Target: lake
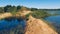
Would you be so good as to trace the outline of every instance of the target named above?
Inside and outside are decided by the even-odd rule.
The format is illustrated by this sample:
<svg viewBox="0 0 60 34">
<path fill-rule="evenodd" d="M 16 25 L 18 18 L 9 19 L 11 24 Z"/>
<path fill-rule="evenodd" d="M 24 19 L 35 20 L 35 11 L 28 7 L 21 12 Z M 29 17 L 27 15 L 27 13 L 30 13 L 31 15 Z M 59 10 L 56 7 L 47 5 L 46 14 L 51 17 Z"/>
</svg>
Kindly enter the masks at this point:
<svg viewBox="0 0 60 34">
<path fill-rule="evenodd" d="M 14 34 L 12 33 L 17 34 L 23 34 L 24 29 L 26 25 L 26 21 L 23 19 L 19 19 L 13 18 L 11 19 L 4 19 L 0 20 L 0 34 Z M 50 17 L 46 17 L 45 20 L 52 24 L 57 30 L 59 34 L 60 32 L 60 16 L 48 16 Z M 50 14 L 54 14 L 55 13 L 60 14 L 60 12 L 56 12 L 52 11 L 54 12 L 49 12 Z"/>
<path fill-rule="evenodd" d="M 60 16 L 49 16 L 51 17 L 46 17 L 45 20 L 52 24 L 57 30 L 60 34 Z"/>
<path fill-rule="evenodd" d="M 26 21 L 23 19 L 18 20 L 18 19 L 9 19 L 9 20 L 7 19 L 0 20 L 0 34 L 13 34 L 14 33 L 14 34 L 23 34 L 23 32 L 20 32 L 24 30 L 26 24 Z M 21 31 L 20 31 L 21 30 Z"/>
<path fill-rule="evenodd" d="M 47 13 L 52 14 L 59 14 L 60 16 L 60 11 L 47 11 Z"/>
</svg>

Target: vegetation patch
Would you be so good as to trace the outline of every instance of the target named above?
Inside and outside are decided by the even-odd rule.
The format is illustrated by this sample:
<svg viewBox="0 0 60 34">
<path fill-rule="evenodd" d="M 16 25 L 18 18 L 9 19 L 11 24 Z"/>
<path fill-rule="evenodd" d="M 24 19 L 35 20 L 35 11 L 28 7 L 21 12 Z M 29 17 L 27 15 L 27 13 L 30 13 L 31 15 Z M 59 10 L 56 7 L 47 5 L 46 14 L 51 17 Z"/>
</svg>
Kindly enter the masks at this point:
<svg viewBox="0 0 60 34">
<path fill-rule="evenodd" d="M 36 18 L 41 19 L 39 18 L 44 18 L 49 16 L 51 15 L 44 11 L 32 11 L 31 15 Z"/>
</svg>

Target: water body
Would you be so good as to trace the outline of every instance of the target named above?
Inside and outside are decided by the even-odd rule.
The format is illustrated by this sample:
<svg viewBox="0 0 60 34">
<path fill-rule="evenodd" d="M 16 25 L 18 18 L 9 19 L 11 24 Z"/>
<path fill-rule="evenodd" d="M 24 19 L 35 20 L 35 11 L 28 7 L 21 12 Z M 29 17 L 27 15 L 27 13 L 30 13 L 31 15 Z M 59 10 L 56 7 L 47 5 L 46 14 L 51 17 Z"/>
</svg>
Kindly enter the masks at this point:
<svg viewBox="0 0 60 34">
<path fill-rule="evenodd" d="M 22 30 L 23 31 L 25 27 L 26 23 L 27 22 L 23 19 L 17 20 L 19 19 L 12 19 L 8 20 L 6 19 L 2 19 L 4 20 L 0 20 L 0 34 L 13 34 L 11 33 L 18 34 L 24 34 L 20 32 L 22 31 L 19 30 Z"/>
<path fill-rule="evenodd" d="M 60 34 L 59 30 L 60 32 L 60 16 L 49 16 L 51 17 L 46 17 L 45 20 L 52 24 L 57 30 Z"/>
<path fill-rule="evenodd" d="M 50 14 L 60 14 L 60 11 L 46 11 Z"/>
</svg>

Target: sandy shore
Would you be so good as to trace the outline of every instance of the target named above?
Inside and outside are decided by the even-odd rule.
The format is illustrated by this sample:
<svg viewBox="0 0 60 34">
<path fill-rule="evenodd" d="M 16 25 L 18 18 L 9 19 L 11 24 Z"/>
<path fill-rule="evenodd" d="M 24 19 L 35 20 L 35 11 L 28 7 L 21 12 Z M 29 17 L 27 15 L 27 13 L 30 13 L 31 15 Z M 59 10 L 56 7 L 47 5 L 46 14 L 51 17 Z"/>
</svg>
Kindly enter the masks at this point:
<svg viewBox="0 0 60 34">
<path fill-rule="evenodd" d="M 4 13 L 0 14 L 0 19 L 6 18 L 14 16 L 13 14 L 9 12 L 10 13 Z M 25 15 L 30 13 L 32 11 L 23 11 L 21 12 L 22 11 L 18 12 L 14 15 L 17 16 L 25 16 Z"/>
</svg>

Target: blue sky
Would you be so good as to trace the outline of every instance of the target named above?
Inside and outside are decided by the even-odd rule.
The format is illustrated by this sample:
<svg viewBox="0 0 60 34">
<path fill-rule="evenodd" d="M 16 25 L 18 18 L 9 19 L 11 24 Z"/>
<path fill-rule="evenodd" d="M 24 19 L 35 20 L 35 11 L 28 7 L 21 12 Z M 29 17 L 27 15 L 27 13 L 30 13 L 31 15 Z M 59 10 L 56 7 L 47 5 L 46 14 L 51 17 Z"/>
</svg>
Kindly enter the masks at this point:
<svg viewBox="0 0 60 34">
<path fill-rule="evenodd" d="M 60 0 L 0 0 L 0 6 L 13 5 L 17 6 L 18 5 L 22 5 L 28 7 L 41 8 L 45 9 L 43 8 L 53 9 L 60 8 Z"/>
</svg>

